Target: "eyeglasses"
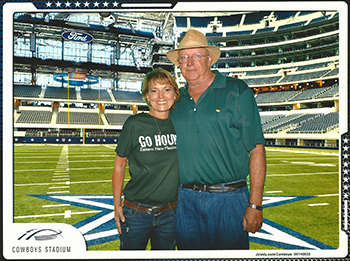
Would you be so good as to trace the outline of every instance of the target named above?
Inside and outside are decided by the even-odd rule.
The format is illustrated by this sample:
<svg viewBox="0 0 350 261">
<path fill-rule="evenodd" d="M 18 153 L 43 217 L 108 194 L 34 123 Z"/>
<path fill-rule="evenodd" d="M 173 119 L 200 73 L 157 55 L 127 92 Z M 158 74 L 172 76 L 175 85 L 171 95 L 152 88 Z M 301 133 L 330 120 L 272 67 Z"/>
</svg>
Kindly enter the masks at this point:
<svg viewBox="0 0 350 261">
<path fill-rule="evenodd" d="M 207 55 L 203 55 L 199 53 L 191 56 L 187 55 L 179 57 L 178 60 L 179 64 L 186 63 L 189 59 L 190 58 L 195 62 L 201 61 L 203 57 L 208 56 L 208 53 Z"/>
</svg>

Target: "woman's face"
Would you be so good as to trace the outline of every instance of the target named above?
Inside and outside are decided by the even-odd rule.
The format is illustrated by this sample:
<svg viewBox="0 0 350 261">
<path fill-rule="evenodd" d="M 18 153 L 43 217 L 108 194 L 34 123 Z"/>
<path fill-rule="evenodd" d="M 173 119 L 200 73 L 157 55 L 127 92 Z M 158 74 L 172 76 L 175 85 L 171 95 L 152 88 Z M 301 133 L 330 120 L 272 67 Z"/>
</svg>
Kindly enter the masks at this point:
<svg viewBox="0 0 350 261">
<path fill-rule="evenodd" d="M 151 115 L 153 112 L 154 116 L 165 114 L 168 115 L 169 111 L 173 105 L 176 99 L 176 94 L 174 88 L 174 87 L 169 84 L 165 83 L 160 83 L 156 81 L 154 81 L 150 83 L 149 89 L 146 97 L 147 101 L 151 108 Z"/>
</svg>

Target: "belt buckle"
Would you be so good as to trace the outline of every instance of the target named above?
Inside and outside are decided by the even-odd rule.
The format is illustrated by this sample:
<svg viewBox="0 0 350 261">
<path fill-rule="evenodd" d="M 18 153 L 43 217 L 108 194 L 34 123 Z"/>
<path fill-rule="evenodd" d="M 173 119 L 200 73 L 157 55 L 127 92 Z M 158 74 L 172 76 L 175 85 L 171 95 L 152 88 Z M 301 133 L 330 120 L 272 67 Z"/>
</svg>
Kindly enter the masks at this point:
<svg viewBox="0 0 350 261">
<path fill-rule="evenodd" d="M 156 206 L 152 206 L 154 207 L 148 208 L 146 209 L 146 213 L 156 217 L 160 215 L 161 214 L 160 209 L 160 207 Z M 154 213 L 154 211 L 158 211 L 158 213 Z"/>
<path fill-rule="evenodd" d="M 193 185 L 193 190 L 196 190 L 200 192 L 205 191 L 207 191 L 207 185 L 203 185 L 202 188 L 196 184 Z"/>
</svg>

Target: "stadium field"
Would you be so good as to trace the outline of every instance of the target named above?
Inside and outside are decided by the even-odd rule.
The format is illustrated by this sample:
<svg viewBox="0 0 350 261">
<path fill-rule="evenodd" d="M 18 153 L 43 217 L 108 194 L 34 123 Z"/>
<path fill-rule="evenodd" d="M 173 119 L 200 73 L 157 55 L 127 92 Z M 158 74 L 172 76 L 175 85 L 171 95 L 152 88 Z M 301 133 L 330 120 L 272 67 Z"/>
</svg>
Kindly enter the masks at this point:
<svg viewBox="0 0 350 261">
<path fill-rule="evenodd" d="M 14 222 L 19 223 L 54 222 L 70 224 L 77 228 L 84 236 L 89 250 L 119 250 L 118 236 L 113 218 L 113 204 L 111 180 L 115 156 L 115 145 L 52 145 L 22 144 L 14 146 Z M 257 233 L 250 235 L 251 249 L 259 250 L 300 249 L 338 249 L 339 242 L 339 152 L 335 150 L 267 147 L 267 174 L 264 195 L 264 224 L 262 229 Z M 125 184 L 131 178 L 126 168 Z M 91 224 L 88 230 L 86 224 Z"/>
</svg>

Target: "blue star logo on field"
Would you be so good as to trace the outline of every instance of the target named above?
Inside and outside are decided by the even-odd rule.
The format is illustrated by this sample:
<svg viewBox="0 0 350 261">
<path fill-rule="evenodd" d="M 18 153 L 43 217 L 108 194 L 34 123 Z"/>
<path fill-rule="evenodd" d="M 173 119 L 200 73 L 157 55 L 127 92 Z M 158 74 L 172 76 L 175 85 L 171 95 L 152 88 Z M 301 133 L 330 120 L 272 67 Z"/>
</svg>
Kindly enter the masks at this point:
<svg viewBox="0 0 350 261">
<path fill-rule="evenodd" d="M 85 239 L 87 246 L 96 245 L 111 241 L 118 240 L 119 236 L 114 219 L 114 212 L 113 195 L 29 195 L 31 196 L 47 200 L 63 203 L 95 210 L 97 213 L 73 225 L 76 228 L 81 232 Z M 306 236 L 291 229 L 278 224 L 265 218 L 263 226 L 256 234 L 250 234 L 250 241 L 261 244 L 288 250 L 295 249 L 317 250 L 328 249 L 334 249 L 334 248 L 321 242 Z M 313 198 L 315 196 L 265 196 L 263 200 L 263 208 L 273 207 L 297 201 Z"/>
</svg>

